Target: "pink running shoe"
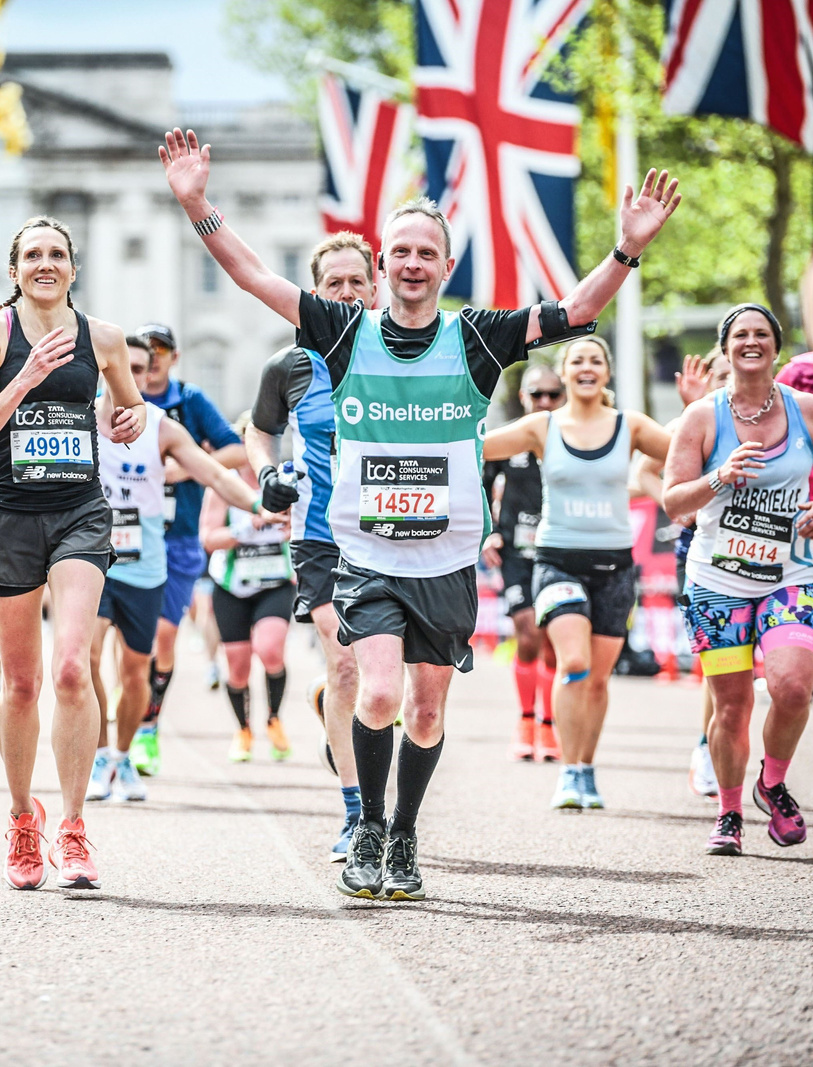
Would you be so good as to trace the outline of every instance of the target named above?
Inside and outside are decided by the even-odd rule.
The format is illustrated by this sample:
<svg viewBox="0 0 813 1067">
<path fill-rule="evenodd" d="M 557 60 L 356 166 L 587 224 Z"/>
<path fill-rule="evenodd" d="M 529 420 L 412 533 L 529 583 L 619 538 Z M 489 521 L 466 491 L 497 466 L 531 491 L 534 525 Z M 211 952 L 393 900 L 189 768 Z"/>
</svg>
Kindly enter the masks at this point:
<svg viewBox="0 0 813 1067">
<path fill-rule="evenodd" d="M 74 821 L 63 819 L 49 851 L 49 862 L 58 870 L 57 883 L 60 888 L 75 889 L 100 889 L 100 881 L 97 869 L 90 858 L 88 846 L 93 847 L 86 837 L 84 821 L 80 818 Z"/>
<path fill-rule="evenodd" d="M 707 840 L 706 853 L 713 855 L 727 855 L 738 856 L 742 854 L 741 841 L 743 822 L 742 817 L 738 812 L 730 811 L 718 816 L 715 827 Z"/>
<path fill-rule="evenodd" d="M 777 845 L 784 847 L 804 842 L 806 838 L 806 826 L 797 803 L 789 793 L 783 781 L 769 788 L 765 786 L 763 779 L 764 765 L 763 761 L 761 773 L 753 789 L 753 799 L 758 808 L 771 816 L 768 828 L 768 834 Z"/>
<path fill-rule="evenodd" d="M 5 835 L 9 845 L 4 868 L 5 879 L 11 888 L 19 890 L 35 890 L 41 888 L 47 880 L 48 871 L 43 861 L 39 840 L 44 839 L 45 813 L 42 804 L 33 797 L 35 813 L 22 813 L 17 817 L 9 815 L 9 828 Z"/>
<path fill-rule="evenodd" d="M 509 748 L 509 758 L 516 762 L 532 761 L 534 757 L 534 738 L 535 726 L 534 719 L 522 717 L 517 721 L 515 736 Z"/>
</svg>

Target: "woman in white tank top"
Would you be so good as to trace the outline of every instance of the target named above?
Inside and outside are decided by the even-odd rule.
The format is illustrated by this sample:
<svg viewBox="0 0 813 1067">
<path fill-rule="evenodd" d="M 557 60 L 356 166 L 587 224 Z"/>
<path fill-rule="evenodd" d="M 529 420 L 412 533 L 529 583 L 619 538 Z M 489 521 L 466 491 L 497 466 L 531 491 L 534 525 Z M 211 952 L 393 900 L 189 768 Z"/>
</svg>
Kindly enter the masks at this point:
<svg viewBox="0 0 813 1067">
<path fill-rule="evenodd" d="M 697 511 L 697 529 L 688 554 L 682 607 L 693 651 L 698 653 L 714 697 L 715 711 L 709 727 L 709 745 L 719 785 L 719 814 L 705 850 L 711 854 L 738 855 L 741 851 L 743 785 L 749 756 L 749 725 L 753 702 L 753 646 L 761 644 L 771 705 L 764 728 L 765 759 L 752 795 L 757 806 L 771 817 L 768 833 L 778 846 L 801 843 L 807 835 L 804 820 L 785 786 L 785 775 L 808 718 L 813 678 L 813 520 L 808 485 L 813 457 L 813 397 L 773 382 L 774 364 L 782 343 L 781 327 L 769 309 L 755 303 L 733 307 L 720 324 L 720 346 L 732 364 L 728 385 L 687 407 L 673 438 L 664 481 L 664 506 L 671 517 Z"/>
<path fill-rule="evenodd" d="M 497 460 L 530 450 L 541 460 L 546 490 L 542 521 L 538 530 L 533 592 L 538 624 L 546 627 L 558 661 L 552 701 L 562 749 L 562 766 L 552 808 L 602 808 L 604 802 L 595 784 L 593 761 L 607 708 L 609 676 L 621 650 L 635 596 L 627 485 L 631 452 L 636 449 L 663 463 L 670 438 L 660 425 L 637 411 L 616 412 L 610 391 L 611 359 L 607 344 L 598 337 L 571 342 L 564 351 L 560 373 L 568 392 L 567 404 L 555 413 L 535 413 L 485 436 L 484 458 Z"/>
</svg>

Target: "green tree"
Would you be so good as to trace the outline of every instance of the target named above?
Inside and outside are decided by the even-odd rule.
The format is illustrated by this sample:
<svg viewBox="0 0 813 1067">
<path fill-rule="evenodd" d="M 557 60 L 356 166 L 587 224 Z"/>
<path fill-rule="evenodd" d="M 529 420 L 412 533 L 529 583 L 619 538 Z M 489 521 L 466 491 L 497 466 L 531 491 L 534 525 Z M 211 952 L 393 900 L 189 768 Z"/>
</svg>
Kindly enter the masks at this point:
<svg viewBox="0 0 813 1067">
<path fill-rule="evenodd" d="M 294 102 L 306 110 L 312 107 L 317 72 L 309 68 L 306 58 L 309 51 L 314 50 L 344 62 L 356 63 L 409 84 L 414 66 L 413 6 L 400 0 L 227 0 L 226 11 L 229 33 L 237 52 L 262 69 L 281 74 L 286 78 Z"/>
<path fill-rule="evenodd" d="M 580 152 L 583 170 L 577 186 L 577 258 L 581 274 L 590 269 L 614 243 L 616 210 L 606 202 L 603 189 L 607 164 L 605 150 L 606 112 L 626 108 L 634 115 L 641 166 L 659 165 L 679 177 L 685 200 L 656 243 L 647 251 L 643 282 L 644 304 L 669 306 L 767 300 L 787 325 L 786 293 L 796 290 L 810 254 L 813 211 L 813 167 L 809 156 L 776 133 L 750 122 L 718 116 L 692 117 L 665 115 L 660 103 L 661 55 L 664 36 L 663 7 L 652 0 L 594 0 L 589 24 L 572 37 L 565 55 L 546 74 L 553 85 L 574 91 L 583 113 Z M 409 83 L 414 64 L 413 6 L 399 0 L 229 0 L 228 9 L 232 33 L 243 53 L 260 66 L 286 75 L 293 99 L 309 110 L 312 106 L 314 77 L 304 63 L 311 47 L 338 59 L 363 64 Z M 629 65 L 619 59 L 620 43 L 625 36 L 632 46 Z"/>
</svg>

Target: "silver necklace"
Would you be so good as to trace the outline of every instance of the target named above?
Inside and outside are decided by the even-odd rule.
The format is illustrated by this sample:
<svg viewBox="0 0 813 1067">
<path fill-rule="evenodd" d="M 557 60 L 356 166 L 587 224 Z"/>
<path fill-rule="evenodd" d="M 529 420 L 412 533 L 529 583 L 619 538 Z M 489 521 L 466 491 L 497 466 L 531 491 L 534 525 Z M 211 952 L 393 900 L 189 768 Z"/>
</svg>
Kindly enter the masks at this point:
<svg viewBox="0 0 813 1067">
<path fill-rule="evenodd" d="M 777 393 L 776 384 L 773 382 L 768 398 L 759 410 L 753 415 L 749 416 L 745 416 L 739 412 L 733 401 L 733 390 L 727 389 L 726 394 L 728 405 L 733 415 L 742 422 L 756 425 L 763 415 L 767 414 L 771 410 Z"/>
</svg>

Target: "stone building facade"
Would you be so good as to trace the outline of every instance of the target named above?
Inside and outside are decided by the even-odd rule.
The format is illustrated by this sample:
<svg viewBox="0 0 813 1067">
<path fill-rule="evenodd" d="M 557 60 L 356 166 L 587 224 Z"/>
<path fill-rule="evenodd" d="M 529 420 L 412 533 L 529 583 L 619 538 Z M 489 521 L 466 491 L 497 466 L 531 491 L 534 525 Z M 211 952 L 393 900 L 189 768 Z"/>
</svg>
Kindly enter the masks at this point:
<svg viewBox="0 0 813 1067">
<path fill-rule="evenodd" d="M 322 235 L 318 204 L 322 173 L 314 130 L 278 102 L 238 111 L 212 108 L 196 116 L 179 113 L 172 95 L 172 66 L 165 53 L 9 53 L 0 77 L 23 85 L 23 101 L 34 136 L 33 146 L 21 160 L 0 154 L 0 248 L 7 249 L 13 234 L 28 216 L 45 211 L 69 223 L 78 245 L 80 266 L 74 301 L 82 310 L 131 330 L 144 321 L 166 322 L 174 328 L 181 352 L 179 374 L 206 389 L 230 418 L 251 404 L 264 360 L 294 337 L 290 325 L 236 286 L 210 257 L 168 189 L 157 151 L 166 129 L 192 124 L 202 141 L 211 143 L 213 163 L 208 196 L 270 267 L 301 285 L 309 285 L 308 252 Z"/>
</svg>

